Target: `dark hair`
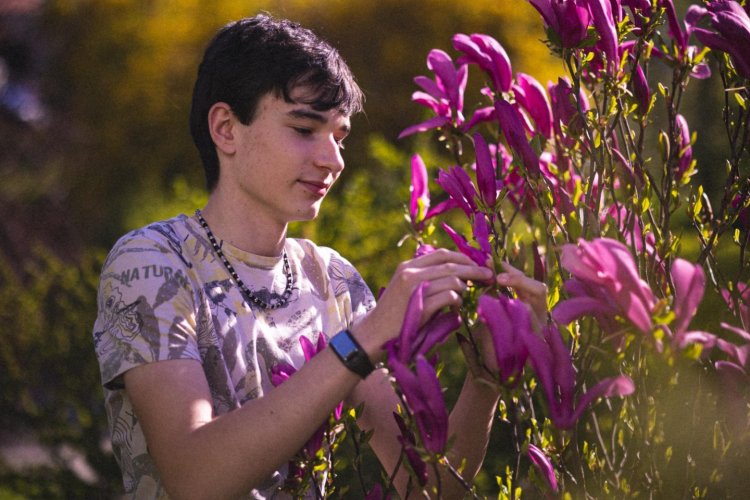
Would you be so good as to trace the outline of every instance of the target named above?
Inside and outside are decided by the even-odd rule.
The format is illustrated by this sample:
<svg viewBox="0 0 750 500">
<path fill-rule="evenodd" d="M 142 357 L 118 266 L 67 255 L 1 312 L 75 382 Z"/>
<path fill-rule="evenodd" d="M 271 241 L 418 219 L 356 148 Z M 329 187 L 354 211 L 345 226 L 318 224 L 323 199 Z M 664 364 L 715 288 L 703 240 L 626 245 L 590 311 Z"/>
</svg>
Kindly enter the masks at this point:
<svg viewBox="0 0 750 500">
<path fill-rule="evenodd" d="M 303 102 L 319 112 L 336 108 L 348 116 L 362 111 L 363 95 L 347 65 L 336 49 L 309 30 L 293 22 L 261 14 L 234 22 L 222 27 L 209 44 L 199 67 L 193 93 L 190 121 L 190 128 L 194 143 L 199 151 L 205 171 L 207 188 L 211 192 L 218 182 L 219 174 L 218 156 L 208 128 L 208 111 L 215 102 L 226 102 L 242 123 L 247 125 L 253 120 L 259 100 L 269 92 L 276 92 L 289 102 L 294 102 L 290 96 L 295 87 L 306 87 L 309 91 L 304 93 Z"/>
</svg>

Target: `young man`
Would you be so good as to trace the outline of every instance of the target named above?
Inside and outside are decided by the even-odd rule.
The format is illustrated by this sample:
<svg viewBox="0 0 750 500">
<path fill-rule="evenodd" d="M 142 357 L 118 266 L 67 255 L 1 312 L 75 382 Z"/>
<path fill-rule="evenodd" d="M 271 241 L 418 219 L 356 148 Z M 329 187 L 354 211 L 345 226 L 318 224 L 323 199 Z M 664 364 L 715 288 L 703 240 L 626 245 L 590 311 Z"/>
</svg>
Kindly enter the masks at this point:
<svg viewBox="0 0 750 500">
<path fill-rule="evenodd" d="M 331 46 L 297 24 L 261 15 L 226 25 L 206 49 L 194 89 L 191 130 L 205 168 L 210 197 L 204 209 L 131 232 L 116 242 L 102 271 L 94 338 L 101 368 L 115 454 L 121 468 L 127 493 L 138 498 L 185 498 L 280 497 L 286 465 L 342 399 L 353 405 L 366 402 L 360 425 L 375 432 L 370 443 L 387 471 L 395 469 L 401 451 L 392 414 L 397 402 L 384 371 L 371 369 L 383 357 L 382 344 L 398 334 L 410 294 L 421 282 L 428 281 L 423 321 L 443 307 L 459 305 L 468 280 L 491 280 L 494 274 L 459 253 L 443 250 L 402 263 L 377 304 L 352 265 L 332 249 L 285 237 L 289 221 L 314 219 L 325 196 L 344 168 L 340 148 L 350 129 L 350 115 L 361 110 L 361 93 L 344 61 Z M 456 465 L 466 459 L 464 473 L 470 481 L 481 466 L 497 399 L 495 391 L 469 376 L 451 416 L 450 429 L 457 437 L 452 451 Z M 306 363 L 298 340 L 302 335 L 315 343 L 320 334 L 329 339 L 330 345 Z M 294 366 L 298 371 L 277 388 L 271 385 L 271 370 L 282 362 Z M 537 294 L 536 283 L 515 272 L 504 276 L 523 293 Z M 446 498 L 457 484 L 444 479 Z"/>
</svg>

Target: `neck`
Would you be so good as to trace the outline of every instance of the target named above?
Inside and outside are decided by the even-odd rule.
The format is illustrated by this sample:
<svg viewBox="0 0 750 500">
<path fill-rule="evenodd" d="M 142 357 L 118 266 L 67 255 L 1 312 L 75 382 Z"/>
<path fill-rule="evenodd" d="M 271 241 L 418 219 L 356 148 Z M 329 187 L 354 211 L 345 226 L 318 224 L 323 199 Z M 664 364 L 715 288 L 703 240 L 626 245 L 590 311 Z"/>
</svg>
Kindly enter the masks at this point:
<svg viewBox="0 0 750 500">
<path fill-rule="evenodd" d="M 214 192 L 210 196 L 206 206 L 202 210 L 203 216 L 217 239 L 226 241 L 232 245 L 244 251 L 263 256 L 278 256 L 282 254 L 287 230 L 287 224 L 271 220 L 264 220 L 254 216 L 254 210 L 236 203 L 225 203 L 221 196 Z"/>
</svg>

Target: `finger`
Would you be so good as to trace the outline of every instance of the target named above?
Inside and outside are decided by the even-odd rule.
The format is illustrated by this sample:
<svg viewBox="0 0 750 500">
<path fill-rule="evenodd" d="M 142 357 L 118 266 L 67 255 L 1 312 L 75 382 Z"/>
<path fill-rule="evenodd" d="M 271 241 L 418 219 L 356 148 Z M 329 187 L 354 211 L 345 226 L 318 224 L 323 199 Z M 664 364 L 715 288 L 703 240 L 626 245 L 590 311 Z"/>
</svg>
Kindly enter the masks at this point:
<svg viewBox="0 0 750 500">
<path fill-rule="evenodd" d="M 478 266 L 472 259 L 462 253 L 445 249 L 439 249 L 433 252 L 408 261 L 416 267 L 427 267 L 441 264 L 452 263 L 475 266 Z"/>
<path fill-rule="evenodd" d="M 430 297 L 428 296 L 434 295 L 447 290 L 452 290 L 459 294 L 463 294 L 467 288 L 467 284 L 462 280 L 455 276 L 449 276 L 440 278 L 430 281 L 425 291 L 425 296 Z"/>
<path fill-rule="evenodd" d="M 527 276 L 521 271 L 506 262 L 502 263 L 505 272 L 498 274 L 496 279 L 500 285 L 513 287 L 519 294 L 523 294 L 528 296 L 541 297 L 546 297 L 547 291 L 547 286 L 543 283 Z"/>
<path fill-rule="evenodd" d="M 464 264 L 452 262 L 421 268 L 416 271 L 422 280 L 428 280 L 432 281 L 446 277 L 456 277 L 464 281 L 468 280 L 483 281 L 489 280 L 494 277 L 494 273 L 489 268 L 477 266 L 473 261 L 469 264 Z"/>
<path fill-rule="evenodd" d="M 432 295 L 424 300 L 423 319 L 425 320 L 433 316 L 437 312 L 447 306 L 454 307 L 459 307 L 463 302 L 461 295 L 452 290 L 445 290 L 433 295 Z"/>
</svg>

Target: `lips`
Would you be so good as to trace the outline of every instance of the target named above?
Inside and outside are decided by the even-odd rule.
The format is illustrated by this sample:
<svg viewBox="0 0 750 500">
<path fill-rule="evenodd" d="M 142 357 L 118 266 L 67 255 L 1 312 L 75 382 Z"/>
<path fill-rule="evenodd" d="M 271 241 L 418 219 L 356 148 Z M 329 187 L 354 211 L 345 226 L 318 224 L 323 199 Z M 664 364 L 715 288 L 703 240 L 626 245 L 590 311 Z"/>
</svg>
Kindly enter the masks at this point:
<svg viewBox="0 0 750 500">
<path fill-rule="evenodd" d="M 319 181 L 311 180 L 300 180 L 299 183 L 307 190 L 313 194 L 321 197 L 325 195 L 330 187 L 329 183 Z"/>
</svg>

